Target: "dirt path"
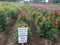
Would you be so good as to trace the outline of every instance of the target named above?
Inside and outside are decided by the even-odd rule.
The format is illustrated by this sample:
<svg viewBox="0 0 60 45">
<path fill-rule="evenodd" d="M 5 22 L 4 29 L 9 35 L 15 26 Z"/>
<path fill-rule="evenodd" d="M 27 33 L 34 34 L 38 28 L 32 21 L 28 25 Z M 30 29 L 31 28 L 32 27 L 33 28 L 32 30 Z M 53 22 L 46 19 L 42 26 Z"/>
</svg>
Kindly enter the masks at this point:
<svg viewBox="0 0 60 45">
<path fill-rule="evenodd" d="M 14 41 L 12 37 L 14 32 L 16 21 L 17 20 L 11 20 L 10 23 L 5 32 L 1 33 L 2 35 L 0 37 L 4 40 L 2 40 L 0 45 L 13 45 L 14 43 Z"/>
<path fill-rule="evenodd" d="M 2 45 L 2 41 L 3 42 L 5 37 L 3 33 L 1 31 L 0 33 L 0 45 Z"/>
<path fill-rule="evenodd" d="M 36 31 L 37 30 L 35 26 L 34 22 L 31 22 L 30 27 L 31 27 L 32 35 L 31 34 L 28 41 L 30 42 L 30 43 L 28 43 L 28 45 L 30 45 L 30 44 L 31 43 L 31 44 L 32 45 L 40 45 L 40 39 L 39 41 L 40 37 L 39 39 L 38 34 Z"/>
<path fill-rule="evenodd" d="M 28 41 L 28 45 L 41 45 L 40 41 L 40 37 L 39 39 L 38 35 L 35 23 L 35 17 L 33 16 L 30 18 L 33 19 L 32 21 L 28 22 L 29 27 L 30 26 L 32 34 L 29 36 Z"/>
<path fill-rule="evenodd" d="M 57 41 L 52 44 L 54 45 L 60 45 L 60 33 L 59 31 Z"/>
</svg>

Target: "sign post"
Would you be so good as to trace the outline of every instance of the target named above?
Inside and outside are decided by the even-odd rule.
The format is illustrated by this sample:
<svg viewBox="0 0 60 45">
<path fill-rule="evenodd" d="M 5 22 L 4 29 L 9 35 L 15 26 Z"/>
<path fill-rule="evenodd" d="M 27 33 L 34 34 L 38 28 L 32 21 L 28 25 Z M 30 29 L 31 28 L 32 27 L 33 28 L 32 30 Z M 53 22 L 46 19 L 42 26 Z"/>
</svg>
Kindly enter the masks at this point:
<svg viewBox="0 0 60 45">
<path fill-rule="evenodd" d="M 18 43 L 22 43 L 22 45 L 24 45 L 24 43 L 27 43 L 27 38 L 28 32 L 28 28 L 24 27 L 20 27 L 22 28 L 18 28 Z"/>
<path fill-rule="evenodd" d="M 21 44 L 24 45 L 24 43 Z"/>
</svg>

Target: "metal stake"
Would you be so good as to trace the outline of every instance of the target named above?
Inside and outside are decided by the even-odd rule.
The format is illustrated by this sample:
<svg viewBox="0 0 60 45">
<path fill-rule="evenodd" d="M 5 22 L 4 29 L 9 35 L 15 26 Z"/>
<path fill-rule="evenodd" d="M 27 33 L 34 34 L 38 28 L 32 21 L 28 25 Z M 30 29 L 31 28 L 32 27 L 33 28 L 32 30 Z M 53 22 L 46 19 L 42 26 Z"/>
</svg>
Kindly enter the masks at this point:
<svg viewBox="0 0 60 45">
<path fill-rule="evenodd" d="M 21 44 L 24 45 L 24 43 Z"/>
</svg>

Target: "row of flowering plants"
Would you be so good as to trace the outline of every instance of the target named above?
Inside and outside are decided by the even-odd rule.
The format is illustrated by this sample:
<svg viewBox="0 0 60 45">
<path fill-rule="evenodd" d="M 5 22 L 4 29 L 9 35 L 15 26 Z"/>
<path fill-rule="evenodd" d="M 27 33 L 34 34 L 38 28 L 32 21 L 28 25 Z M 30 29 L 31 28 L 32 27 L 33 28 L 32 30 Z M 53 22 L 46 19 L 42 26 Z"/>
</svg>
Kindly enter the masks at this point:
<svg viewBox="0 0 60 45">
<path fill-rule="evenodd" d="M 51 38 L 56 38 L 58 33 L 56 32 L 58 32 L 56 28 L 56 25 L 50 20 L 45 19 L 47 18 L 41 18 L 43 19 L 40 18 L 37 22 L 36 26 L 37 24 L 37 28 L 39 36 Z M 37 18 L 38 18 L 38 17 L 37 16 Z M 40 21 L 40 19 L 41 19 L 41 20 Z"/>
<path fill-rule="evenodd" d="M 11 18 L 12 19 L 17 19 L 18 16 L 21 10 L 21 8 L 22 6 L 18 4 L 3 4 L 1 5 L 0 6 L 0 31 L 4 31 L 8 25 Z"/>
<path fill-rule="evenodd" d="M 35 23 L 37 27 L 37 31 L 39 36 L 42 37 L 46 37 L 50 39 L 54 39 L 57 38 L 58 34 L 58 30 L 60 30 L 60 26 L 59 28 L 60 24 L 59 25 L 60 21 L 60 13 L 59 15 L 57 10 L 52 11 L 42 10 L 44 9 L 33 7 L 36 9 L 32 9 L 35 11 L 31 11 L 34 13 L 31 15 L 35 15 Z"/>
<path fill-rule="evenodd" d="M 50 39 L 54 39 L 57 38 L 58 33 L 58 29 L 59 31 L 60 29 L 59 25 L 60 26 L 59 22 L 60 24 L 60 18 L 58 13 L 55 9 L 55 11 L 50 11 L 44 10 L 40 8 L 37 8 L 33 6 L 28 6 L 28 9 L 27 6 L 24 6 L 24 9 L 22 10 L 20 15 L 19 16 L 16 27 L 16 31 L 15 30 L 16 34 L 15 32 L 14 37 L 17 41 L 18 37 L 18 29 L 17 28 L 24 26 L 22 27 L 28 27 L 29 34 L 31 34 L 31 27 L 27 24 L 30 23 L 32 21 L 34 21 L 35 24 L 37 29 L 38 35 L 41 37 L 45 37 Z M 31 24 L 31 26 L 32 26 L 32 25 Z M 34 27 L 33 26 L 33 28 L 34 28 Z"/>
<path fill-rule="evenodd" d="M 28 21 L 26 13 L 26 9 L 22 8 L 24 9 L 22 10 L 20 15 L 19 16 L 16 27 L 16 30 L 14 36 L 14 38 L 17 42 L 18 40 L 18 28 L 23 27 L 27 27 L 28 29 L 28 35 L 32 34 L 31 33 L 31 30 L 29 24 L 28 26 Z"/>
</svg>

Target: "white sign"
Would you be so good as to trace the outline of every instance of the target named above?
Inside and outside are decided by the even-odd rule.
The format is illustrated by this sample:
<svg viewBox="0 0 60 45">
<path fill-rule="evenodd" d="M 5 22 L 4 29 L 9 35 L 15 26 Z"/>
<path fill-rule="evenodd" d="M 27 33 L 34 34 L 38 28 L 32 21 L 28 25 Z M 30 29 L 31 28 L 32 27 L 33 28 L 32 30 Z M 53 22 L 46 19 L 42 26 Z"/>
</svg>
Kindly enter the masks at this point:
<svg viewBox="0 0 60 45">
<path fill-rule="evenodd" d="M 18 28 L 18 43 L 27 43 L 27 38 L 28 32 L 28 28 L 22 27 L 23 28 Z"/>
<path fill-rule="evenodd" d="M 25 28 L 21 27 L 23 28 L 18 28 L 18 35 L 21 35 L 19 36 L 24 35 L 28 35 L 28 28 Z"/>
<path fill-rule="evenodd" d="M 27 43 L 27 36 L 19 36 L 18 39 L 18 43 Z"/>
</svg>

